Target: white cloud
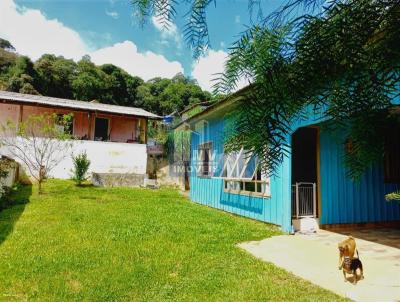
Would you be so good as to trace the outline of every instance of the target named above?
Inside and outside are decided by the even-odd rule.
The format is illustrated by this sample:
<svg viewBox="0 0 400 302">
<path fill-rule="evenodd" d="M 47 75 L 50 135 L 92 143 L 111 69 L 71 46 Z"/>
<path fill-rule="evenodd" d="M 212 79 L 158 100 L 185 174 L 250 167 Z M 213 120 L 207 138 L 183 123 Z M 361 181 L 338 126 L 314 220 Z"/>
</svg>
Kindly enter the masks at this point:
<svg viewBox="0 0 400 302">
<path fill-rule="evenodd" d="M 109 11 L 107 9 L 105 13 L 107 13 L 105 14 L 113 18 L 114 19 L 118 19 L 119 17 L 119 16 L 118 12 L 114 11 Z"/>
<path fill-rule="evenodd" d="M 177 26 L 173 23 L 165 24 L 161 18 L 154 15 L 151 19 L 154 26 L 161 34 L 161 38 L 162 38 L 161 44 L 168 45 L 169 45 L 169 41 L 171 41 L 175 42 L 177 47 L 180 48 L 182 47 L 182 37 L 178 30 Z"/>
<path fill-rule="evenodd" d="M 124 42 L 115 44 L 115 45 L 101 49 L 91 53 L 91 58 L 94 63 L 99 64 L 111 63 L 122 68 L 131 74 L 139 76 L 145 80 L 148 80 L 155 77 L 160 77 L 171 78 L 178 73 L 184 71 L 182 66 L 178 61 L 170 62 L 164 56 L 155 54 L 155 53 L 148 51 L 144 53 L 139 53 L 135 44 L 130 41 L 124 41 Z"/>
<path fill-rule="evenodd" d="M 16 49 L 18 53 L 29 56 L 31 59 L 35 60 L 45 53 L 49 53 L 79 60 L 83 55 L 88 54 L 91 56 L 93 62 L 97 64 L 112 63 L 124 69 L 131 74 L 139 76 L 146 80 L 157 76 L 170 78 L 179 72 L 183 72 L 183 67 L 178 61 L 170 62 L 163 56 L 149 51 L 142 53 L 138 52 L 136 45 L 130 41 L 126 41 L 119 43 L 92 52 L 89 44 L 80 37 L 79 33 L 67 27 L 55 19 L 50 20 L 38 10 L 21 7 L 15 4 L 13 0 L 0 0 L 0 37 L 10 41 Z"/>
<path fill-rule="evenodd" d="M 58 55 L 63 55 L 68 58 L 78 59 L 88 51 L 87 47 L 77 32 L 65 26 L 56 19 L 48 20 L 39 10 L 31 9 L 27 9 L 16 5 L 13 0 L 0 0 L 0 36 L 5 39 L 9 40 L 17 50 L 21 54 L 30 56 L 34 60 L 38 59 L 43 53 L 52 53 Z"/>
<path fill-rule="evenodd" d="M 212 91 L 213 87 L 220 75 L 219 74 L 224 72 L 224 66 L 227 59 L 228 55 L 227 53 L 221 50 L 216 51 L 210 50 L 207 54 L 194 63 L 192 67 L 192 77 L 196 79 L 203 90 Z M 244 79 L 239 82 L 237 86 L 237 90 L 246 86 L 249 82 Z"/>
</svg>

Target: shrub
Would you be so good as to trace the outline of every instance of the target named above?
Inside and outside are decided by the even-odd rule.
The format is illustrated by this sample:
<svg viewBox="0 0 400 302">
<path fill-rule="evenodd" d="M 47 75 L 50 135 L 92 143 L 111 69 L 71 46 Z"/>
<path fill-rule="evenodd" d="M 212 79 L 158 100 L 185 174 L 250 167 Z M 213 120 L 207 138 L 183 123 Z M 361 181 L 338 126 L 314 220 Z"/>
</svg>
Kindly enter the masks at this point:
<svg viewBox="0 0 400 302">
<path fill-rule="evenodd" d="M 90 161 L 87 156 L 86 152 L 82 152 L 76 156 L 72 156 L 74 167 L 72 171 L 73 172 L 73 176 L 72 178 L 78 186 L 82 184 L 83 181 L 87 180 L 87 173 L 90 165 Z"/>
<path fill-rule="evenodd" d="M 9 169 L 12 168 L 14 163 L 10 160 L 2 158 L 0 158 L 0 210 L 6 199 L 9 189 L 9 188 L 4 185 L 3 180 L 7 177 L 9 173 Z"/>
</svg>

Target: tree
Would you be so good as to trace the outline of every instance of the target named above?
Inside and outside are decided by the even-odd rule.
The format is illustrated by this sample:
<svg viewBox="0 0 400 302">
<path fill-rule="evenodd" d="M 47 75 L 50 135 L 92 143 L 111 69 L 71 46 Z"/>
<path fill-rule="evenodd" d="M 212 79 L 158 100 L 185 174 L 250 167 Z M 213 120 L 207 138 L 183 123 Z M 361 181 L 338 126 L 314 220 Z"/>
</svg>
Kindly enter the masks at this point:
<svg viewBox="0 0 400 302">
<path fill-rule="evenodd" d="M 0 38 L 0 48 L 7 51 L 15 51 L 15 49 L 13 45 L 7 40 Z"/>
<path fill-rule="evenodd" d="M 346 130 L 347 135 L 342 140 L 352 140 L 354 152 L 347 152 L 345 161 L 352 178 L 358 179 L 366 168 L 383 159 L 384 133 L 390 121 L 389 109 L 394 99 L 399 96 L 400 66 L 400 3 L 395 0 L 380 1 L 366 0 L 329 1 L 313 0 L 289 0 L 281 9 L 265 17 L 258 18 L 231 48 L 225 70 L 216 87 L 217 92 L 226 94 L 235 90 L 240 79 L 247 78 L 251 84 L 241 101 L 243 105 L 233 114 L 235 121 L 225 144 L 227 150 L 236 150 L 242 147 L 255 153 L 260 158 L 262 169 L 272 174 L 282 161 L 288 150 L 292 120 L 301 116 L 307 107 L 322 111 L 322 118 Z M 195 57 L 201 54 L 209 44 L 206 14 L 208 6 L 218 2 L 192 0 L 185 30 L 187 43 L 193 48 Z M 162 0 L 147 1 L 133 1 L 133 6 L 144 17 L 158 14 L 167 24 L 173 21 L 177 7 L 184 1 L 174 1 L 167 5 L 162 5 Z M 249 0 L 250 7 L 254 8 L 257 1 Z"/>
<path fill-rule="evenodd" d="M 16 54 L 5 50 L 0 48 L 0 72 L 1 74 L 5 74 L 8 72 L 8 68 L 13 65 L 15 65 L 16 59 L 17 59 L 17 55 Z"/>
<path fill-rule="evenodd" d="M 37 181 L 38 185 L 39 194 L 43 193 L 42 186 L 43 182 L 52 170 L 65 158 L 72 147 L 71 136 L 64 130 L 70 126 L 72 115 L 65 115 L 61 118 L 55 114 L 43 114 L 41 115 L 30 115 L 27 120 L 16 125 L 10 122 L 5 125 L 0 125 L 0 146 L 5 148 L 10 157 L 20 161 L 29 172 L 30 175 Z"/>
<path fill-rule="evenodd" d="M 154 112 L 160 115 L 166 115 L 176 111 L 181 111 L 186 107 L 191 104 L 208 101 L 212 100 L 212 95 L 209 93 L 201 89 L 194 80 L 188 78 L 181 74 L 177 74 L 174 78 L 170 79 L 156 78 L 150 80 L 138 88 L 138 97 L 141 101 L 142 107 L 147 110 Z"/>
<path fill-rule="evenodd" d="M 140 77 L 132 76 L 122 69 L 112 64 L 106 64 L 99 66 L 92 63 L 89 56 L 85 56 L 77 63 L 59 56 L 45 54 L 34 63 L 27 57 L 17 55 L 0 48 L 0 89 L 29 94 L 39 94 L 48 96 L 86 101 L 96 100 L 102 103 L 126 106 L 140 107 L 161 115 L 181 110 L 189 104 L 211 99 L 211 93 L 202 91 L 195 81 L 178 73 L 173 79 L 156 78 L 145 82 Z"/>
<path fill-rule="evenodd" d="M 71 83 L 76 74 L 77 64 L 73 60 L 69 60 L 62 57 L 57 57 L 54 55 L 45 54 L 34 63 L 34 68 L 37 74 L 35 81 L 38 90 L 43 95 L 69 99 L 74 97 Z"/>
<path fill-rule="evenodd" d="M 77 75 L 73 78 L 72 83 L 73 93 L 75 98 L 81 100 L 86 101 L 99 100 L 99 98 L 106 99 L 110 99 L 110 91 L 108 90 L 112 85 L 112 78 L 107 75 L 106 73 L 101 70 L 94 64 L 90 61 L 90 57 L 83 57 L 77 64 Z"/>
<path fill-rule="evenodd" d="M 7 90 L 10 91 L 29 94 L 38 95 L 39 95 L 39 93 L 35 88 L 33 85 L 34 79 L 30 76 L 26 74 L 22 74 L 18 76 L 14 76 L 10 78 L 7 84 Z"/>
<path fill-rule="evenodd" d="M 5 89 L 7 88 L 7 83 L 9 79 L 9 69 L 13 66 L 15 65 L 17 58 L 17 54 L 14 53 L 14 49 L 15 50 L 9 42 L 5 40 L 0 38 L 0 89 L 4 90 Z"/>
<path fill-rule="evenodd" d="M 37 76 L 34 66 L 33 62 L 29 58 L 25 56 L 21 56 L 16 58 L 15 64 L 9 68 L 9 78 L 7 86 L 7 90 L 16 92 L 34 94 L 41 94 L 37 90 L 35 86 L 35 79 Z"/>
<path fill-rule="evenodd" d="M 110 77 L 110 86 L 109 88 L 110 94 L 107 94 L 107 99 L 102 99 L 103 102 L 111 104 L 126 106 L 136 106 L 139 100 L 138 101 L 137 91 L 138 87 L 144 83 L 142 79 L 138 77 L 134 77 L 130 75 L 122 69 L 114 65 L 110 64 L 106 64 L 99 67 L 104 73 Z"/>
</svg>

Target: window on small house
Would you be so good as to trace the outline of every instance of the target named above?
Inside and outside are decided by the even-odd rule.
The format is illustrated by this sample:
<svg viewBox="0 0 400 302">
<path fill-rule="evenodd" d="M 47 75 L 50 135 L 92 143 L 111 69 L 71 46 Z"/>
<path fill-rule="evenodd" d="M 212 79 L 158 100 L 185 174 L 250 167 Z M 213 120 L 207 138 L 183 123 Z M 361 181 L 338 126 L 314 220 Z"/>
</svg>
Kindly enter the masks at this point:
<svg viewBox="0 0 400 302">
<path fill-rule="evenodd" d="M 73 128 L 74 124 L 74 120 L 72 116 L 67 118 L 67 115 L 63 114 L 57 114 L 56 117 L 55 125 L 58 130 L 62 133 L 66 134 L 73 135 L 74 130 Z"/>
<path fill-rule="evenodd" d="M 229 153 L 225 155 L 225 162 L 221 177 L 224 179 L 224 187 L 226 191 L 234 193 L 244 194 L 253 193 L 257 195 L 269 195 L 269 180 L 267 176 L 263 174 L 258 166 L 258 162 L 257 157 L 242 149 L 238 152 Z"/>
<path fill-rule="evenodd" d="M 384 164 L 384 175 L 386 183 L 400 183 L 400 125 L 395 125 L 386 131 L 385 143 Z"/>
<path fill-rule="evenodd" d="M 97 118 L 96 116 L 95 123 L 95 134 L 94 136 L 96 141 L 105 141 L 109 140 L 109 120 L 106 118 Z"/>
<path fill-rule="evenodd" d="M 198 158 L 198 176 L 200 176 L 207 177 L 212 176 L 212 144 L 213 143 L 209 142 L 208 143 L 204 143 L 199 145 Z"/>
</svg>

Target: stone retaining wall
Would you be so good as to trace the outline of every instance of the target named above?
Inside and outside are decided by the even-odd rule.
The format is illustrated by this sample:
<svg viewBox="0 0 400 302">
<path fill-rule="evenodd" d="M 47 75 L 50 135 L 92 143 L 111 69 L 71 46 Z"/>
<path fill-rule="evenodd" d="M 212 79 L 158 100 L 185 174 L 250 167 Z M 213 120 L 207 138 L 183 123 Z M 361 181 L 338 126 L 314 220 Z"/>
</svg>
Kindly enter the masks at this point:
<svg viewBox="0 0 400 302">
<path fill-rule="evenodd" d="M 123 173 L 92 173 L 92 182 L 94 186 L 105 187 L 136 187 L 144 185 L 144 180 L 147 176 L 145 174 Z"/>
</svg>

